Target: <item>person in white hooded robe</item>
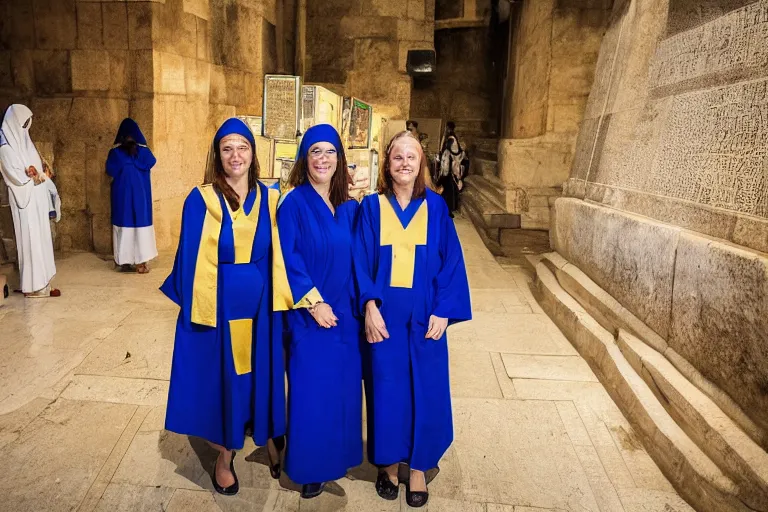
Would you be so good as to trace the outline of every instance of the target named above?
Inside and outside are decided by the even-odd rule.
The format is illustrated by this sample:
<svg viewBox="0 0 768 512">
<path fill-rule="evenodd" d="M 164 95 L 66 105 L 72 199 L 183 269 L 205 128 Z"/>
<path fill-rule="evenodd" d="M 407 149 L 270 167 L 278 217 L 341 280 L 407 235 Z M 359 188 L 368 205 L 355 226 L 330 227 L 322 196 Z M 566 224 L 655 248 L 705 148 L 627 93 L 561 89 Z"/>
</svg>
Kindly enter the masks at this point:
<svg viewBox="0 0 768 512">
<path fill-rule="evenodd" d="M 15 231 L 22 292 L 28 297 L 60 297 L 60 291 L 50 286 L 56 271 L 49 219 L 48 188 L 43 184 L 46 178 L 40 156 L 29 135 L 32 118 L 32 112 L 25 105 L 13 104 L 7 109 L 0 128 L 0 171 L 10 192 L 9 200 Z"/>
</svg>

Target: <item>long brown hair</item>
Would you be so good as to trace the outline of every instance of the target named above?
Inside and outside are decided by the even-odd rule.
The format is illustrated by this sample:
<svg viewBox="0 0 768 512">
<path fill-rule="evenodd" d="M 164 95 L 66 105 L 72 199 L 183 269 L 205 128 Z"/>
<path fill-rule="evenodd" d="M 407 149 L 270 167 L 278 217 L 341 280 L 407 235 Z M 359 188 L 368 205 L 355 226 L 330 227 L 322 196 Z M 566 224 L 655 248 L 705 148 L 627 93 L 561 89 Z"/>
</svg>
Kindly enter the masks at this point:
<svg viewBox="0 0 768 512">
<path fill-rule="evenodd" d="M 434 190 L 430 174 L 429 165 L 428 161 L 421 145 L 417 138 L 410 132 L 406 130 L 398 133 L 391 139 L 387 146 L 384 156 L 384 160 L 380 169 L 377 186 L 377 191 L 381 194 L 389 196 L 393 194 L 393 188 L 392 179 L 390 171 L 390 157 L 392 149 L 397 141 L 402 138 L 409 137 L 418 143 L 420 155 L 420 169 L 415 181 L 412 196 L 412 200 L 426 196 L 426 189 Z"/>
<path fill-rule="evenodd" d="M 221 158 L 219 145 L 214 142 L 209 153 L 209 161 L 204 179 L 204 184 L 213 184 L 214 190 L 223 195 L 233 211 L 239 210 L 240 204 L 239 197 L 232 187 L 226 182 L 226 175 Z M 260 169 L 255 149 L 249 140 L 248 142 L 252 150 L 252 161 L 248 171 L 248 190 L 249 192 L 257 187 Z"/>
<path fill-rule="evenodd" d="M 334 209 L 350 199 L 349 192 L 349 187 L 352 183 L 352 179 L 347 168 L 347 162 L 343 148 L 340 148 L 337 152 L 337 166 L 330 183 L 329 199 Z M 307 181 L 309 172 L 308 166 L 307 157 L 303 156 L 299 156 L 292 169 L 288 178 L 289 187 L 297 187 Z"/>
</svg>

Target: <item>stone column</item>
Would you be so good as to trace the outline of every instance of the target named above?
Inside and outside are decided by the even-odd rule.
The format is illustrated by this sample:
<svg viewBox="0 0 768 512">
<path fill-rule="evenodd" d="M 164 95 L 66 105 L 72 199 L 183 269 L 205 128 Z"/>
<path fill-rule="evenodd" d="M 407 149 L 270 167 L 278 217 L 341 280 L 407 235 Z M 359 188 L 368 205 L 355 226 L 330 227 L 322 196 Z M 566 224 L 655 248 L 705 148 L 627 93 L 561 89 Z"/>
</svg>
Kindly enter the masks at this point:
<svg viewBox="0 0 768 512">
<path fill-rule="evenodd" d="M 610 13 L 610 1 L 594 2 L 588 0 L 568 3 L 552 0 L 538 0 L 534 2 L 523 2 L 515 20 L 510 60 L 514 67 L 508 80 L 512 85 L 505 102 L 507 106 L 504 138 L 500 140 L 498 148 L 499 176 L 505 189 L 507 212 L 520 215 L 522 229 L 549 229 L 549 198 L 559 196 L 562 184 L 568 177 L 579 127 L 591 87 L 600 44 Z"/>
</svg>

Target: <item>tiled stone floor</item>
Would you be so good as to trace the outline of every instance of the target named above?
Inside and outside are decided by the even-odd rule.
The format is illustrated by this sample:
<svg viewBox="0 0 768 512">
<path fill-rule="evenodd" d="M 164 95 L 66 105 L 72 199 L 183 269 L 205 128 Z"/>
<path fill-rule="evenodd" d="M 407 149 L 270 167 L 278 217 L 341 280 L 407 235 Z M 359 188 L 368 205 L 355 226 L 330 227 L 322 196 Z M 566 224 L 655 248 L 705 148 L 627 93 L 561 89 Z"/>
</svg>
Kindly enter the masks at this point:
<svg viewBox="0 0 768 512">
<path fill-rule="evenodd" d="M 163 431 L 164 407 L 168 386 L 176 308 L 156 290 L 169 270 L 172 256 L 164 253 L 148 276 L 114 273 L 111 263 L 86 253 L 59 258 L 56 284 L 64 291 L 62 299 L 24 299 L 17 295 L 0 308 L 0 499 L 1 511 L 241 511 L 373 511 L 408 510 L 404 500 L 389 502 L 377 498 L 371 482 L 376 472 L 369 467 L 358 468 L 316 500 L 301 501 L 292 482 L 270 480 L 263 451 L 248 443 L 236 462 L 242 492 L 235 498 L 214 495 L 208 474 L 213 458 L 203 442 Z M 441 472 L 430 486 L 429 510 L 451 512 L 501 512 L 590 511 L 661 512 L 690 511 L 640 445 L 631 428 L 588 367 L 535 302 L 529 290 L 530 277 L 518 266 L 497 264 L 467 220 L 457 219 L 470 277 L 475 319 L 449 329 L 456 440 L 441 463 Z"/>
</svg>

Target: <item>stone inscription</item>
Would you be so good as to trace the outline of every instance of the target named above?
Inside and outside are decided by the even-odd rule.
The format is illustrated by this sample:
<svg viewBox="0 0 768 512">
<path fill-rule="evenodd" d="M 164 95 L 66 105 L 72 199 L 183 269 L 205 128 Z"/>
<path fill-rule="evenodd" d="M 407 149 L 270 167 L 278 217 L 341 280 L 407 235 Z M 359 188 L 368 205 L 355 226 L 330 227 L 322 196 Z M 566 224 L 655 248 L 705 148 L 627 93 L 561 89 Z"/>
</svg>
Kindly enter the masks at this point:
<svg viewBox="0 0 768 512">
<path fill-rule="evenodd" d="M 298 102 L 297 93 L 297 77 L 267 76 L 265 80 L 264 99 L 264 136 L 280 140 L 295 140 L 298 127 L 297 122 L 298 117 L 297 106 Z"/>
<path fill-rule="evenodd" d="M 768 80 L 759 80 L 682 96 L 675 98 L 665 124 L 659 136 L 659 143 L 650 174 L 645 181 L 645 192 L 681 199 L 743 213 L 768 218 Z"/>
<path fill-rule="evenodd" d="M 762 0 L 734 11 L 713 21 L 679 34 L 661 42 L 650 65 L 649 75 L 651 88 L 656 88 L 675 84 L 713 74 L 768 67 L 768 0 Z"/>
</svg>

